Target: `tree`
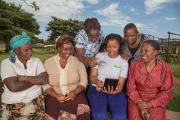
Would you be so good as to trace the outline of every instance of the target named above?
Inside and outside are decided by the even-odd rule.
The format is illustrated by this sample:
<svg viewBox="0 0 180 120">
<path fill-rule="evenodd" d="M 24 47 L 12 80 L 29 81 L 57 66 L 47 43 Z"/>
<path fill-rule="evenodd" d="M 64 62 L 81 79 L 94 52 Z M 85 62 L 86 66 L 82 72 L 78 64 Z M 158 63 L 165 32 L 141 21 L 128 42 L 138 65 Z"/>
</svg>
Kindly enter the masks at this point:
<svg viewBox="0 0 180 120">
<path fill-rule="evenodd" d="M 84 26 L 83 27 L 84 22 L 77 20 L 73 19 L 75 20 L 72 19 L 64 20 L 60 18 L 52 17 L 52 20 L 48 23 L 48 27 L 46 27 L 46 31 L 50 32 L 50 35 L 48 40 L 52 41 L 56 41 L 54 40 L 59 36 L 64 34 L 68 34 L 70 36 L 75 37 L 75 36 Z"/>
<path fill-rule="evenodd" d="M 14 35 L 19 34 L 23 31 L 28 32 L 26 33 L 32 37 L 34 37 L 34 35 L 38 35 L 40 33 L 39 28 L 40 27 L 38 23 L 36 21 L 33 14 L 26 12 L 22 9 L 21 10 L 21 6 L 16 6 L 15 4 L 11 3 L 7 3 L 4 1 L 0 0 L 0 41 L 2 41 L 6 43 L 6 47 L 5 51 L 8 52 L 9 52 L 10 48 L 9 45 L 10 40 Z"/>
</svg>

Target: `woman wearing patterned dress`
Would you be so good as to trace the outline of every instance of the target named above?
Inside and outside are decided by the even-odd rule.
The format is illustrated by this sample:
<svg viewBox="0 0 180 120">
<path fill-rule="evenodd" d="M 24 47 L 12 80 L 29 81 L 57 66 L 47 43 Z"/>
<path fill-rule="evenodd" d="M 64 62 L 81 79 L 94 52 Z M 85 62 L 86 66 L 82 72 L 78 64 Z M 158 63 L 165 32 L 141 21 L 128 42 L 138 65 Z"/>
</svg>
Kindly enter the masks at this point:
<svg viewBox="0 0 180 120">
<path fill-rule="evenodd" d="M 172 91 L 173 87 L 173 73 L 170 67 L 164 62 L 160 60 L 156 59 L 156 57 L 158 54 L 158 50 L 160 49 L 159 45 L 156 41 L 152 40 L 148 40 L 143 42 L 141 50 L 142 60 L 135 61 L 131 63 L 128 79 L 127 85 L 128 105 L 128 120 L 165 120 L 166 105 L 173 97 Z"/>
<path fill-rule="evenodd" d="M 49 83 L 48 82 L 48 77 L 43 65 L 41 61 L 37 58 L 32 57 L 32 47 L 30 43 L 30 37 L 24 32 L 22 32 L 22 35 L 17 35 L 13 37 L 10 41 L 10 46 L 12 49 L 10 53 L 10 58 L 8 58 L 2 61 L 1 66 L 1 77 L 4 84 L 4 91 L 1 98 L 2 106 L 0 113 L 2 113 L 0 119 L 5 120 L 54 120 L 54 119 L 46 114 L 45 115 L 44 109 L 43 102 L 41 98 L 41 85 Z"/>
</svg>

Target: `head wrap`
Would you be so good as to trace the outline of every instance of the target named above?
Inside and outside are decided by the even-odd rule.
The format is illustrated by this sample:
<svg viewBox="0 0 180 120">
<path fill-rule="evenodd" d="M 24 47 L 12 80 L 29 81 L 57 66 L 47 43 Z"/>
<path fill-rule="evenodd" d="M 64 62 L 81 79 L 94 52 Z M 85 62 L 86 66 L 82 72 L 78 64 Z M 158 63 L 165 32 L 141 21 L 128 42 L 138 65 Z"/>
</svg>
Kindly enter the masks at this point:
<svg viewBox="0 0 180 120">
<path fill-rule="evenodd" d="M 14 49 L 19 47 L 30 42 L 30 37 L 24 32 L 23 31 L 21 35 L 15 35 L 10 41 L 10 45 L 11 49 L 10 54 L 10 61 L 14 63 L 16 60 L 16 56 L 15 58 L 16 54 L 14 51 Z"/>
</svg>

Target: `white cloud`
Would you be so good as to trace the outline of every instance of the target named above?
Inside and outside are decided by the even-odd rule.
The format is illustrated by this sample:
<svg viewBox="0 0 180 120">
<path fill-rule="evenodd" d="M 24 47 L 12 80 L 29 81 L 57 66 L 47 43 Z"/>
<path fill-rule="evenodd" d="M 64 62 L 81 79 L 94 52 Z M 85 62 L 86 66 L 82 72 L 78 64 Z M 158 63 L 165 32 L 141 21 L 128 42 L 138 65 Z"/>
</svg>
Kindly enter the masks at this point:
<svg viewBox="0 0 180 120">
<path fill-rule="evenodd" d="M 136 11 L 134 10 L 136 9 L 131 7 L 130 10 L 132 12 Z"/>
<path fill-rule="evenodd" d="M 27 5 L 21 0 L 10 0 L 17 4 L 23 5 L 22 8 L 29 12 L 34 14 L 38 21 L 42 22 L 46 22 L 47 23 L 51 20 L 51 16 L 55 16 L 63 19 L 74 18 L 80 17 L 79 16 L 82 11 L 84 7 L 84 5 L 82 3 L 83 0 L 45 0 L 47 1 L 41 0 L 37 0 L 35 1 L 41 10 L 36 11 L 34 9 Z M 35 0 L 26 0 L 27 3 L 31 3 Z"/>
<path fill-rule="evenodd" d="M 130 19 L 130 17 L 128 16 L 123 15 L 123 14 L 119 9 L 118 11 L 119 4 L 117 3 L 113 3 L 103 9 L 96 10 L 96 13 L 105 17 L 105 19 L 100 20 L 101 25 L 108 26 L 116 26 L 123 27 L 127 24 Z"/>
<path fill-rule="evenodd" d="M 96 4 L 99 3 L 100 0 L 88 0 L 86 1 L 92 4 Z"/>
<path fill-rule="evenodd" d="M 156 32 L 156 28 L 159 27 L 153 24 L 146 24 L 146 25 L 142 23 L 134 23 L 137 27 L 138 31 L 142 32 L 143 33 L 147 33 L 144 31 L 150 32 L 148 31 L 155 33 Z"/>
<path fill-rule="evenodd" d="M 144 2 L 145 6 L 145 10 L 146 9 L 145 13 L 148 14 L 150 14 L 161 9 L 165 7 L 165 5 L 163 4 L 168 3 L 177 2 L 180 0 L 145 0 L 145 4 Z"/>
<path fill-rule="evenodd" d="M 166 20 L 171 21 L 178 19 L 175 17 L 165 17 Z"/>
</svg>

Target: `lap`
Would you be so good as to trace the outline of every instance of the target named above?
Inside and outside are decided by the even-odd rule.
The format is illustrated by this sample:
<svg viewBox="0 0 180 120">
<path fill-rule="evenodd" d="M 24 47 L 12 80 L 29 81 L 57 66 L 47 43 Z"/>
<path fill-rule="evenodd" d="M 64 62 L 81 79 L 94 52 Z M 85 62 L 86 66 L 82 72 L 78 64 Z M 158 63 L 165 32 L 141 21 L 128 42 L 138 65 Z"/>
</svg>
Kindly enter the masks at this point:
<svg viewBox="0 0 180 120">
<path fill-rule="evenodd" d="M 89 108 L 86 96 L 84 92 L 81 93 L 77 95 L 77 96 L 73 101 L 69 101 L 62 103 L 56 102 L 58 101 L 54 98 L 48 95 L 46 97 L 45 104 L 46 112 L 51 116 L 56 119 L 58 119 L 58 117 L 63 115 L 73 117 L 71 118 L 77 117 L 85 113 L 85 114 L 87 113 L 86 117 L 87 116 L 90 116 L 89 111 L 90 113 L 90 108 Z"/>
</svg>

